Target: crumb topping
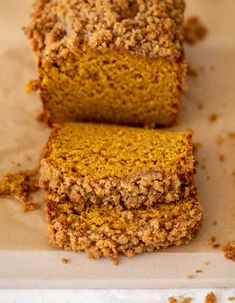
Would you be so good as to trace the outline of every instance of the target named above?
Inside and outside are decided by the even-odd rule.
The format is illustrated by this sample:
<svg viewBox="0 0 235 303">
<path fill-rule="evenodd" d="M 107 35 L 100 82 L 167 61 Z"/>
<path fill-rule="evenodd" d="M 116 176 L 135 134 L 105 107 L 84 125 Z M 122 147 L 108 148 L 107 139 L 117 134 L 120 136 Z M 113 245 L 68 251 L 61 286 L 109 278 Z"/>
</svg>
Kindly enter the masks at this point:
<svg viewBox="0 0 235 303">
<path fill-rule="evenodd" d="M 121 50 L 125 50 L 134 55 L 152 58 L 160 57 L 165 58 L 176 59 L 182 57 L 182 44 L 184 36 L 183 21 L 185 5 L 184 0 L 98 0 L 94 1 L 72 0 L 37 0 L 35 4 L 31 17 L 31 22 L 25 31 L 33 46 L 33 50 L 43 56 L 59 55 L 63 56 L 69 51 L 85 51 L 87 48 L 103 52 L 116 49 Z"/>
</svg>

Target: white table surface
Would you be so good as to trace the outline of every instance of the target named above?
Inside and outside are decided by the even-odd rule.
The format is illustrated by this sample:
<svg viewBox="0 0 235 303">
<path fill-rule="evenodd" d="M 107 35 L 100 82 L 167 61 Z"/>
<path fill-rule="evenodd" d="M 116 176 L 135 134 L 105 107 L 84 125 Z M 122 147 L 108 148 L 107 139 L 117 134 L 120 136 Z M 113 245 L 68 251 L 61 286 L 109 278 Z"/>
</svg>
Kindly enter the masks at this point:
<svg viewBox="0 0 235 303">
<path fill-rule="evenodd" d="M 218 303 L 229 302 L 234 302 L 228 300 L 228 297 L 235 296 L 235 289 L 190 289 L 186 289 L 152 290 L 99 290 L 91 290 L 93 289 L 85 290 L 79 289 L 62 290 L 64 289 L 56 290 L 32 290 L 2 289 L 0 292 L 0 303 L 52 303 L 94 303 L 118 303 L 122 302 L 135 303 L 168 303 L 168 296 L 174 296 L 180 303 L 180 296 L 187 297 L 187 296 L 193 298 L 192 303 L 203 303 L 206 294 L 212 291 L 216 294 Z"/>
</svg>

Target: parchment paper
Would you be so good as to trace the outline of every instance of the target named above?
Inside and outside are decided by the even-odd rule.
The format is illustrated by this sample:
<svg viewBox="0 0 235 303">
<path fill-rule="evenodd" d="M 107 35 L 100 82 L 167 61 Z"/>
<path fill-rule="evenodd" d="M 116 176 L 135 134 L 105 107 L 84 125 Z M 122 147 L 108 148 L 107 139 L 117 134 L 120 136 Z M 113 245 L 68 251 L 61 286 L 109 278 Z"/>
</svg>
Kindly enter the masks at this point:
<svg viewBox="0 0 235 303">
<path fill-rule="evenodd" d="M 224 242 L 235 239 L 235 178 L 232 174 L 235 170 L 235 139 L 229 139 L 227 133 L 235 130 L 235 19 L 233 15 L 235 10 L 235 0 L 188 0 L 188 15 L 195 14 L 199 15 L 209 29 L 209 34 L 205 41 L 194 46 L 185 48 L 188 60 L 195 68 L 202 70 L 197 78 L 188 78 L 188 89 L 184 97 L 181 116 L 175 129 L 185 129 L 192 128 L 194 132 L 194 142 L 203 144 L 196 154 L 199 163 L 197 170 L 196 183 L 204 211 L 204 225 L 197 238 L 190 245 L 172 249 L 169 251 L 186 252 L 200 252 L 212 250 L 206 243 L 209 236 L 216 236 L 219 242 Z M 28 80 L 36 78 L 33 59 L 27 41 L 20 27 L 27 23 L 31 0 L 0 0 L 0 130 L 0 174 L 6 170 L 15 171 L 19 169 L 12 161 L 21 163 L 21 169 L 33 167 L 37 164 L 41 149 L 45 144 L 50 131 L 47 127 L 35 120 L 35 115 L 40 112 L 40 103 L 36 94 L 28 95 L 24 94 L 24 87 Z M 35 249 L 49 250 L 45 232 L 44 208 L 42 198 L 38 197 L 42 205 L 40 210 L 28 213 L 22 213 L 18 202 L 8 199 L 0 199 L 0 248 Z M 212 112 L 218 114 L 218 120 L 214 122 L 209 122 L 208 117 Z M 215 142 L 218 136 L 223 137 L 224 143 L 219 145 Z M 225 162 L 219 162 L 219 154 L 225 155 Z M 203 102 L 204 109 L 198 109 L 198 102 Z M 213 220 L 219 221 L 216 226 L 212 225 Z M 206 165 L 203 170 L 202 165 Z"/>
</svg>

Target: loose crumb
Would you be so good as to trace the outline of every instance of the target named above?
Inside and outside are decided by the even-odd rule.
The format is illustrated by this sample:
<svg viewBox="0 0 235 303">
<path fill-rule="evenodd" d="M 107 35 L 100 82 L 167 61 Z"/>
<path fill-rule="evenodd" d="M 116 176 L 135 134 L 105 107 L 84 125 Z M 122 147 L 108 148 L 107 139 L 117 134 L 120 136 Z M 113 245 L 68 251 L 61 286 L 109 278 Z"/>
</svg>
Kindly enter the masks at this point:
<svg viewBox="0 0 235 303">
<path fill-rule="evenodd" d="M 17 173 L 13 173 L 7 172 L 5 173 L 0 181 L 0 196 L 6 196 L 14 199 L 22 203 L 22 207 L 24 211 L 34 210 L 40 208 L 39 204 L 30 200 L 30 195 L 35 192 L 39 190 L 38 177 L 38 173 L 39 169 L 38 167 L 29 170 L 21 171 Z"/>
<path fill-rule="evenodd" d="M 216 139 L 216 143 L 219 145 L 223 144 L 224 142 L 224 140 L 222 136 L 218 136 Z"/>
<path fill-rule="evenodd" d="M 215 113 L 211 113 L 213 114 L 210 114 L 208 118 L 210 122 L 214 122 L 218 119 L 218 115 Z"/>
<path fill-rule="evenodd" d="M 206 303 L 217 303 L 217 299 L 215 293 L 213 292 L 211 292 L 207 294 L 204 301 Z"/>
<path fill-rule="evenodd" d="M 189 64 L 188 63 L 187 70 L 187 75 L 191 76 L 192 77 L 197 77 L 198 75 L 198 71 Z"/>
<path fill-rule="evenodd" d="M 23 212 L 27 212 L 36 210 L 40 209 L 40 204 L 37 202 L 24 202 L 26 203 L 22 203 L 22 206 Z"/>
<path fill-rule="evenodd" d="M 225 160 L 225 155 L 221 154 L 219 156 L 219 160 L 220 162 L 224 162 Z"/>
<path fill-rule="evenodd" d="M 203 264 L 207 266 L 209 265 L 209 261 L 204 261 Z"/>
<path fill-rule="evenodd" d="M 235 297 L 228 297 L 228 301 L 235 301 Z"/>
<path fill-rule="evenodd" d="M 49 123 L 49 118 L 48 114 L 44 111 L 41 112 L 35 115 L 37 116 L 35 117 L 38 122 L 41 122 L 47 124 Z"/>
<path fill-rule="evenodd" d="M 202 147 L 202 143 L 198 142 L 199 143 L 195 143 L 194 142 L 193 147 L 195 153 Z"/>
<path fill-rule="evenodd" d="M 189 44 L 194 44 L 200 41 L 204 40 L 208 32 L 207 28 L 205 26 L 200 20 L 198 16 L 192 16 L 188 18 L 187 18 L 185 26 L 185 42 Z"/>
<path fill-rule="evenodd" d="M 112 263 L 114 266 L 118 266 L 120 262 L 118 258 L 112 258 Z"/>
<path fill-rule="evenodd" d="M 235 132 L 228 132 L 228 137 L 231 139 L 235 139 Z"/>
<path fill-rule="evenodd" d="M 192 275 L 188 275 L 187 278 L 189 279 L 193 279 L 195 277 Z"/>
<path fill-rule="evenodd" d="M 202 109 L 204 108 L 204 103 L 202 102 L 198 102 L 197 104 L 197 108 L 201 110 Z"/>
<path fill-rule="evenodd" d="M 200 269 L 199 269 L 194 272 L 196 273 L 200 273 L 204 272 Z"/>
<path fill-rule="evenodd" d="M 168 302 L 171 303 L 178 303 L 175 297 L 171 296 L 172 297 L 168 297 Z"/>
<path fill-rule="evenodd" d="M 217 220 L 213 220 L 212 223 L 213 226 L 215 226 L 219 223 L 218 222 Z"/>
<path fill-rule="evenodd" d="M 235 241 L 231 241 L 229 242 L 225 245 L 224 245 L 222 249 L 223 249 L 224 254 L 225 258 L 226 258 L 235 262 Z"/>
<path fill-rule="evenodd" d="M 61 260 L 63 264 L 67 264 L 71 261 L 67 258 L 62 258 Z"/>
<path fill-rule="evenodd" d="M 29 94 L 30 93 L 37 91 L 39 88 L 39 81 L 37 80 L 30 80 L 26 86 L 25 88 L 25 92 Z"/>
<path fill-rule="evenodd" d="M 184 299 L 183 297 L 182 303 L 189 303 L 193 300 L 192 299 L 191 297 L 185 297 Z"/>
<path fill-rule="evenodd" d="M 221 246 L 219 245 L 221 244 L 217 243 L 216 238 L 215 236 L 211 236 L 207 241 L 207 244 L 213 247 L 214 248 L 218 248 Z"/>
</svg>

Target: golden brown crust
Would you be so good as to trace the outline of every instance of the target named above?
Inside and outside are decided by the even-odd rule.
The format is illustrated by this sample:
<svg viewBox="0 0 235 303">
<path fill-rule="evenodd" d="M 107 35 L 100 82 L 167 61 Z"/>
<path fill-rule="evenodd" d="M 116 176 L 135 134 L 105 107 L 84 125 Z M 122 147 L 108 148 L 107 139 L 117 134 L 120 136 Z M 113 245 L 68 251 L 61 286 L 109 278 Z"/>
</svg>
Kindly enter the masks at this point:
<svg viewBox="0 0 235 303">
<path fill-rule="evenodd" d="M 88 48 L 102 52 L 115 49 L 126 50 L 132 54 L 153 58 L 158 57 L 176 59 L 182 57 L 182 45 L 184 33 L 183 28 L 183 19 L 185 4 L 183 0 L 102 0 L 93 1 L 72 0 L 37 0 L 35 3 L 30 25 L 24 30 L 32 43 L 33 49 L 39 56 L 44 57 L 55 55 L 66 56 L 68 51 L 83 51 Z"/>
</svg>

